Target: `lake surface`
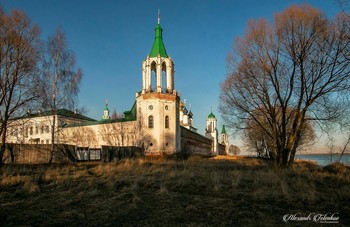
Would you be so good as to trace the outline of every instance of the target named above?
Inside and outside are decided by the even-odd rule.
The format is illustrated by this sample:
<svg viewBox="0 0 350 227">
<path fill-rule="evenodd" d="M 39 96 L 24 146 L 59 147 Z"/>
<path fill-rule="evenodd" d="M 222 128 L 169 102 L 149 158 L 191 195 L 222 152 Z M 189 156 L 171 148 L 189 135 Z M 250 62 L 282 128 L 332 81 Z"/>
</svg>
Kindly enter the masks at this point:
<svg viewBox="0 0 350 227">
<path fill-rule="evenodd" d="M 316 161 L 318 165 L 325 166 L 335 162 L 339 160 L 340 154 L 332 154 L 334 155 L 326 154 L 298 154 L 300 155 L 296 155 L 296 159 L 301 159 L 311 161 Z M 350 154 L 344 154 L 341 159 L 341 163 L 345 164 L 350 166 Z"/>
</svg>

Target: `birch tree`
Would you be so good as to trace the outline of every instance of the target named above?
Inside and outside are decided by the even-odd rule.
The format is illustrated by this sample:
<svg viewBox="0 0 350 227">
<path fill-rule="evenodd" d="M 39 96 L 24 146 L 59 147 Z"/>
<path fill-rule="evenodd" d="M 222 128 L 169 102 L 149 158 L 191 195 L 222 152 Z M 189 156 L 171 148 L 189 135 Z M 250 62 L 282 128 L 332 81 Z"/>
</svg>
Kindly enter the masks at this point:
<svg viewBox="0 0 350 227">
<path fill-rule="evenodd" d="M 59 29 L 57 29 L 55 34 L 49 37 L 45 48 L 42 70 L 42 80 L 41 78 L 42 87 L 43 107 L 51 109 L 52 113 L 51 132 L 51 149 L 49 162 L 52 162 L 53 154 L 55 145 L 57 128 L 56 119 L 58 109 L 63 108 L 72 109 L 76 106 L 79 89 L 79 85 L 82 78 L 82 73 L 81 69 L 76 67 L 76 63 L 75 56 L 72 50 L 68 49 L 67 41 L 63 32 Z"/>
</svg>

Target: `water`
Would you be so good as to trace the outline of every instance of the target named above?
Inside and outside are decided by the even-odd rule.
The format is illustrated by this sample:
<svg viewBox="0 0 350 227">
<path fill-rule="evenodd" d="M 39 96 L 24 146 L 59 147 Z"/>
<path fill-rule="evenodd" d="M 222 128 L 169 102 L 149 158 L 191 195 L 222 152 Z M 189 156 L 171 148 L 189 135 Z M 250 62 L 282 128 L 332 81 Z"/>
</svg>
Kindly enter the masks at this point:
<svg viewBox="0 0 350 227">
<path fill-rule="evenodd" d="M 316 161 L 318 165 L 323 166 L 325 166 L 335 162 L 339 160 L 340 154 L 332 154 L 334 155 L 326 154 L 298 154 L 300 155 L 296 155 L 296 159 L 301 159 L 311 161 Z M 350 166 L 350 154 L 345 154 L 342 156 L 341 163 Z"/>
</svg>

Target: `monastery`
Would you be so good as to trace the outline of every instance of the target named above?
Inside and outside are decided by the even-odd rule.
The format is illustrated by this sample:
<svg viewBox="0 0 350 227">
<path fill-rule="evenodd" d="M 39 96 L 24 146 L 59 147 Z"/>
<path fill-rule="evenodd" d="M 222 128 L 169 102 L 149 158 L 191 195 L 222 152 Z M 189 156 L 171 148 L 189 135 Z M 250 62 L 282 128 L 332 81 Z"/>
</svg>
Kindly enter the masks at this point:
<svg viewBox="0 0 350 227">
<path fill-rule="evenodd" d="M 52 122 L 53 116 L 51 111 L 29 113 L 25 116 L 11 121 L 7 143 L 32 144 L 51 144 L 51 130 L 56 130 L 55 144 L 67 144 L 90 149 L 99 150 L 104 146 L 128 147 L 130 146 L 141 147 L 146 154 L 171 154 L 179 152 L 194 153 L 210 155 L 227 154 L 229 145 L 228 136 L 224 127 L 219 135 L 216 116 L 211 112 L 207 118 L 205 135 L 200 135 L 193 125 L 193 114 L 191 108 L 188 112 L 186 105 L 175 88 L 174 63 L 172 59 L 167 53 L 163 42 L 161 25 L 158 18 L 158 22 L 155 28 L 155 39 L 150 53 L 142 63 L 142 89 L 136 93 L 136 99 L 130 111 L 124 112 L 123 118 L 111 119 L 107 101 L 105 106 L 101 120 L 96 120 L 65 109 L 59 109 L 56 113 L 56 128 L 52 129 Z"/>
</svg>

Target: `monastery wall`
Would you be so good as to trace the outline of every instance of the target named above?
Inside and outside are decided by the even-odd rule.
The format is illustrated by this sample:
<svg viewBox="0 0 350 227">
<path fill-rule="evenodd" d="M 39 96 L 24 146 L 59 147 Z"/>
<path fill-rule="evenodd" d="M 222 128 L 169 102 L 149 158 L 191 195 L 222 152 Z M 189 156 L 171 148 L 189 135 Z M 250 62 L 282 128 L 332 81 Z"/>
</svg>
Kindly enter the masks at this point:
<svg viewBox="0 0 350 227">
<path fill-rule="evenodd" d="M 79 147 L 100 148 L 104 145 L 115 146 L 135 146 L 139 145 L 137 134 L 137 126 L 136 121 L 130 121 L 128 122 L 123 122 L 103 123 L 91 125 L 87 125 L 70 127 L 64 128 L 60 134 L 60 143 L 70 144 Z"/>
<path fill-rule="evenodd" d="M 4 155 L 4 163 L 30 164 L 45 163 L 49 163 L 50 156 L 51 144 L 6 144 L 6 147 Z M 57 144 L 59 145 L 55 145 L 55 151 L 53 157 L 53 162 L 58 163 L 70 162 L 69 158 L 74 158 L 74 152 L 75 148 L 76 147 L 62 144 Z"/>
<path fill-rule="evenodd" d="M 201 135 L 186 128 L 182 127 L 181 128 L 181 151 L 186 154 L 195 154 L 208 155 L 212 155 L 212 146 L 213 140 L 212 140 Z"/>
</svg>

